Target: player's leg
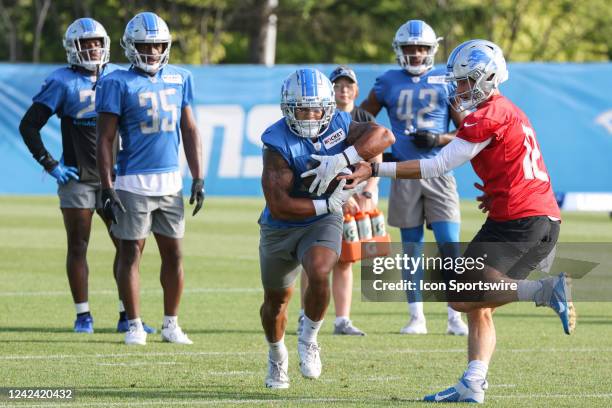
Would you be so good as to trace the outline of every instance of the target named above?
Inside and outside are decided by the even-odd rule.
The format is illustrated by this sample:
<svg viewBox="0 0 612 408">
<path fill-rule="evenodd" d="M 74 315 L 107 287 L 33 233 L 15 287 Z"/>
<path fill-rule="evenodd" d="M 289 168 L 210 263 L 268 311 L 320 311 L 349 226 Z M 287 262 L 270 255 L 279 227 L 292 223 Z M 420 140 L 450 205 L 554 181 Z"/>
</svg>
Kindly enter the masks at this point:
<svg viewBox="0 0 612 408">
<path fill-rule="evenodd" d="M 334 334 L 341 335 L 350 335 L 365 336 L 364 332 L 353 325 L 350 319 L 350 311 L 352 299 L 353 283 L 353 271 L 352 269 L 353 263 L 340 261 L 334 266 L 332 276 L 332 292 L 334 303 L 336 318 L 334 324 Z"/>
<path fill-rule="evenodd" d="M 308 285 L 308 279 L 306 274 L 300 266 L 300 308 L 298 316 L 298 322 L 296 332 L 298 336 L 301 334 L 303 328 L 304 312 L 304 296 L 306 289 Z"/>
<path fill-rule="evenodd" d="M 288 354 L 284 339 L 288 314 L 288 304 L 293 292 L 294 282 L 302 269 L 295 257 L 295 248 L 302 235 L 302 228 L 275 229 L 262 224 L 260 232 L 259 256 L 262 285 L 264 289 L 264 300 L 260 310 L 261 320 L 268 344 L 268 369 L 265 381 L 266 388 L 289 388 L 288 365 Z"/>
<path fill-rule="evenodd" d="M 152 224 L 151 228 L 155 237 L 161 257 L 161 264 L 160 279 L 164 294 L 164 315 L 161 333 L 162 341 L 180 344 L 192 344 L 192 342 L 182 330 L 178 322 L 178 311 L 184 283 L 184 278 L 182 258 L 182 240 L 185 230 L 183 194 L 178 194 L 156 197 L 158 208 L 152 212 Z"/>
<path fill-rule="evenodd" d="M 117 332 L 124 333 L 129 330 L 129 324 L 123 301 L 120 294 L 118 278 L 118 270 L 119 248 L 119 240 L 114 237 L 111 232 L 111 220 L 106 219 L 102 213 L 101 208 L 97 208 L 96 212 L 106 226 L 109 237 L 115 248 L 115 254 L 113 262 L 113 276 L 117 286 L 119 297 L 119 318 L 117 324 Z M 143 322 L 143 329 L 149 334 L 155 333 L 156 329 Z"/>
<path fill-rule="evenodd" d="M 127 212 L 116 211 L 117 224 L 112 224 L 111 229 L 112 235 L 119 241 L 118 248 L 117 275 L 120 295 L 124 305 L 128 320 L 128 330 L 125 336 L 125 343 L 129 345 L 146 345 L 146 333 L 140 316 L 139 289 L 139 266 L 146 238 L 151 232 L 152 212 L 156 204 L 156 197 L 149 197 L 117 189 L 118 194 Z"/>
<path fill-rule="evenodd" d="M 90 312 L 88 300 L 88 278 L 89 272 L 87 260 L 87 253 L 91 229 L 91 222 L 93 211 L 96 205 L 95 185 L 71 180 L 68 184 L 58 186 L 58 194 L 65 228 L 67 236 L 67 247 L 66 266 L 68 278 L 75 306 L 77 316 L 74 325 L 75 332 L 93 333 L 93 319 Z"/>
<path fill-rule="evenodd" d="M 88 277 L 89 273 L 86 255 L 90 236 L 92 212 L 90 209 L 76 208 L 62 208 L 63 219 L 67 237 L 67 245 L 66 266 L 68 279 L 72 295 L 76 310 L 76 319 L 74 325 L 74 332 L 93 333 L 93 319 L 91 315 L 88 300 Z"/>
<path fill-rule="evenodd" d="M 298 352 L 300 359 L 300 370 L 305 378 L 319 378 L 322 368 L 317 337 L 320 328 L 330 299 L 330 287 L 329 276 L 338 259 L 341 249 L 342 227 L 342 217 L 330 215 L 307 227 L 305 232 L 297 247 L 297 255 L 300 260 L 305 272 L 308 276 L 308 285 L 304 298 L 304 319 L 303 330 L 298 339 Z"/>
<path fill-rule="evenodd" d="M 422 293 L 418 288 L 419 282 L 422 281 L 424 272 L 422 266 L 418 265 L 415 270 L 406 268 L 402 269 L 402 279 L 415 283 L 418 286 L 413 290 L 406 291 L 409 313 L 409 322 L 400 330 L 400 334 L 427 334 L 426 320 L 423 309 Z M 418 226 L 410 228 L 401 228 L 400 232 L 401 236 L 403 253 L 415 258 L 419 258 L 423 252 L 424 240 L 424 229 L 422 224 Z"/>
<path fill-rule="evenodd" d="M 417 254 L 423 242 L 424 204 L 420 180 L 410 180 L 392 179 L 391 184 L 388 212 L 388 225 L 400 228 L 404 253 L 411 256 Z M 420 291 L 406 291 L 409 314 L 409 321 L 399 332 L 403 334 L 425 334 L 427 331 Z M 402 270 L 402 278 L 417 283 L 423 271 L 419 268 L 415 271 Z"/>
</svg>

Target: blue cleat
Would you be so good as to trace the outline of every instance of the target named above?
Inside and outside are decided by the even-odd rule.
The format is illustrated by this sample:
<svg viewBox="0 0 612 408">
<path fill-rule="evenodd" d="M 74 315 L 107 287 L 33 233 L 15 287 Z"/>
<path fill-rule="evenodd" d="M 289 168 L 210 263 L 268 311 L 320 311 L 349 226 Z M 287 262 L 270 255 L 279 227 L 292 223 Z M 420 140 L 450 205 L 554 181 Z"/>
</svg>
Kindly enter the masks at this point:
<svg viewBox="0 0 612 408">
<path fill-rule="evenodd" d="M 117 332 L 121 333 L 125 333 L 128 332 L 129 328 L 129 323 L 127 319 L 128 318 L 124 319 L 119 319 L 117 325 Z M 154 334 L 157 332 L 156 329 L 147 325 L 143 322 L 143 327 L 144 331 L 148 334 Z"/>
<path fill-rule="evenodd" d="M 435 394 L 425 396 L 423 401 L 428 402 L 444 403 L 455 402 L 480 403 L 484 403 L 484 391 L 489 387 L 485 380 L 480 386 L 475 384 L 470 384 L 462 377 L 457 384 Z"/>
<path fill-rule="evenodd" d="M 555 277 L 547 278 L 540 280 L 542 287 L 535 295 L 536 306 L 547 306 L 553 309 L 557 314 L 561 320 L 564 332 L 569 335 L 574 331 L 576 322 L 576 315 L 574 306 L 571 300 L 571 287 L 570 280 L 564 272 Z"/>
<path fill-rule="evenodd" d="M 74 332 L 79 333 L 94 333 L 93 322 L 93 317 L 89 314 L 85 315 L 79 316 L 78 315 L 74 323 Z"/>
</svg>

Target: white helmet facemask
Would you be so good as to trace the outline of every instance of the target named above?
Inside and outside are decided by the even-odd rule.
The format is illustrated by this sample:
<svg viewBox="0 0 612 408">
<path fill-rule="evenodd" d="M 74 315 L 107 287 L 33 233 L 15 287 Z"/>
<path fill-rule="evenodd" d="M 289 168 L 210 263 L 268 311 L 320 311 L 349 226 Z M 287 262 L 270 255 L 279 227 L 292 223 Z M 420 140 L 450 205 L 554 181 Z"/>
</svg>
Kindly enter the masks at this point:
<svg viewBox="0 0 612 408">
<path fill-rule="evenodd" d="M 401 67 L 413 75 L 420 75 L 430 70 L 434 64 L 434 58 L 438 48 L 438 44 L 442 37 L 436 37 L 434 30 L 427 24 L 420 20 L 409 20 L 398 29 L 395 35 L 392 45 L 396 55 L 396 60 Z M 415 54 L 404 54 L 402 47 L 408 45 L 417 45 L 429 47 L 428 53 L 419 65 L 412 65 L 411 62 L 420 57 Z"/>
<path fill-rule="evenodd" d="M 67 59 L 69 64 L 80 67 L 86 70 L 96 72 L 109 62 L 110 54 L 110 39 L 105 29 L 99 22 L 91 18 L 79 18 L 69 25 L 63 39 L 63 45 L 66 51 Z M 83 48 L 84 40 L 98 39 L 101 43 L 101 47 Z"/>
<path fill-rule="evenodd" d="M 121 40 L 121 46 L 124 48 L 126 56 L 132 65 L 150 74 L 155 74 L 167 64 L 169 59 L 171 44 L 171 36 L 168 27 L 162 18 L 151 12 L 144 12 L 136 15 L 127 25 L 123 36 Z M 137 44 L 163 44 L 163 50 L 161 54 L 147 54 L 138 50 Z"/>
<path fill-rule="evenodd" d="M 470 40 L 456 47 L 450 55 L 448 60 L 446 80 L 452 82 L 467 81 L 468 86 L 466 91 L 459 93 L 455 92 L 450 98 L 452 106 L 459 111 L 470 110 L 487 100 L 500 85 L 508 79 L 508 72 L 504 56 L 500 47 L 490 41 L 482 40 Z"/>
<path fill-rule="evenodd" d="M 292 133 L 305 138 L 315 138 L 326 132 L 331 122 L 336 106 L 333 86 L 327 77 L 319 71 L 315 69 L 301 69 L 291 74 L 285 81 L 281 89 L 281 110 Z M 297 109 L 320 109 L 322 113 L 321 119 L 311 119 L 301 120 L 297 118 Z"/>
</svg>

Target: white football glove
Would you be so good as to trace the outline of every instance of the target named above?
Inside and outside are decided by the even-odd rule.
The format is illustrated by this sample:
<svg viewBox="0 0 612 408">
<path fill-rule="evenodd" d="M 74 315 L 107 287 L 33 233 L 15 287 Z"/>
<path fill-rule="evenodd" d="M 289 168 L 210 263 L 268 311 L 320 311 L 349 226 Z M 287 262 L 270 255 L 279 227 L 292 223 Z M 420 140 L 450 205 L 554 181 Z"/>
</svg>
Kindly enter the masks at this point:
<svg viewBox="0 0 612 408">
<path fill-rule="evenodd" d="M 330 156 L 311 155 L 311 158 L 320 162 L 320 164 L 317 168 L 309 170 L 301 174 L 301 179 L 315 174 L 315 178 L 310 186 L 309 193 L 313 193 L 316 188 L 318 187 L 316 195 L 322 195 L 326 190 L 331 181 L 337 176 L 339 172 L 350 164 L 347 163 L 346 156 L 342 153 Z"/>
<path fill-rule="evenodd" d="M 346 180 L 341 180 L 336 188 L 332 194 L 328 197 L 327 202 L 327 206 L 328 212 L 332 214 L 343 215 L 343 206 L 353 195 L 358 193 L 364 189 L 366 182 L 363 182 L 356 186 L 355 188 L 344 190 L 344 186 L 346 185 Z"/>
</svg>

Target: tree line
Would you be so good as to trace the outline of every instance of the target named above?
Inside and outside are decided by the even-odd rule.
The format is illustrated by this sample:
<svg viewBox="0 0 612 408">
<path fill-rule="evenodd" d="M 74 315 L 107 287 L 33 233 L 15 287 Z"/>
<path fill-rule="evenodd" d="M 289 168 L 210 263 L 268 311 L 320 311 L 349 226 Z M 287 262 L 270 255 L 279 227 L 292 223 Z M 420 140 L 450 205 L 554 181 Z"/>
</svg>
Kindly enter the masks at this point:
<svg viewBox="0 0 612 408">
<path fill-rule="evenodd" d="M 77 17 L 92 17 L 104 25 L 111 39 L 111 61 L 125 62 L 119 41 L 128 20 L 139 11 L 154 11 L 167 21 L 173 36 L 172 63 L 193 64 L 261 63 L 265 40 L 271 15 L 276 22 L 276 63 L 388 63 L 394 60 L 391 43 L 398 26 L 410 19 L 422 19 L 432 26 L 438 36 L 444 37 L 440 44 L 438 61 L 443 60 L 458 43 L 473 38 L 489 39 L 499 44 L 509 61 L 609 61 L 612 56 L 612 8 L 606 0 L 314 0 L 79 0 L 0 0 L 0 60 L 12 62 L 54 63 L 66 61 L 61 41 L 66 28 Z"/>
</svg>

